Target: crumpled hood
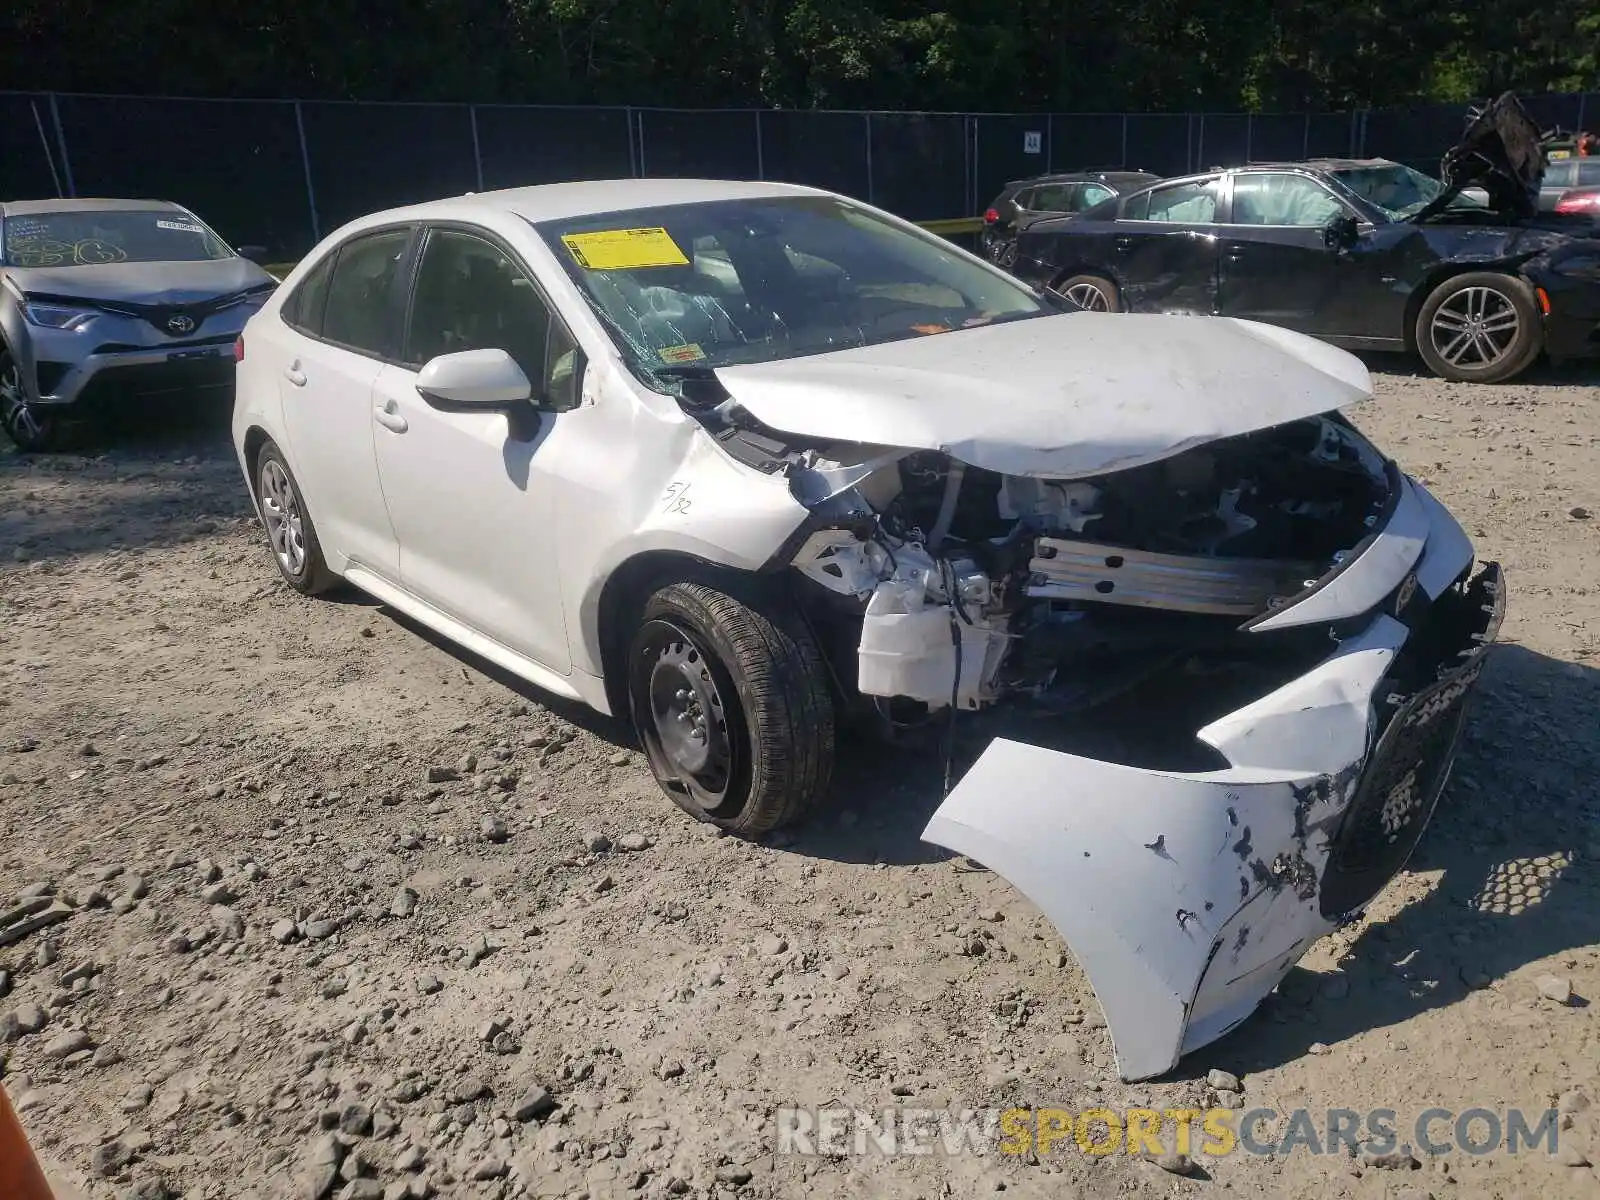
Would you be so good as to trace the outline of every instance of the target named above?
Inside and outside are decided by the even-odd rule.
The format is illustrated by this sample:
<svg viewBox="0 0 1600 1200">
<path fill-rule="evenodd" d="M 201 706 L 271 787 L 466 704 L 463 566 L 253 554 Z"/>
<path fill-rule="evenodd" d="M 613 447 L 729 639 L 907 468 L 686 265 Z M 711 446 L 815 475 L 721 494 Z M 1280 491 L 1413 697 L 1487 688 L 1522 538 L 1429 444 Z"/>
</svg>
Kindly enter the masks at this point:
<svg viewBox="0 0 1600 1200">
<path fill-rule="evenodd" d="M 1471 186 L 1479 186 L 1487 193 L 1491 209 L 1520 218 L 1532 218 L 1538 211 L 1538 195 L 1545 169 L 1543 139 L 1538 126 L 1514 94 L 1507 91 L 1489 104 L 1470 113 L 1461 140 L 1442 157 L 1440 174 L 1446 190 L 1410 219 L 1417 223 L 1444 209 L 1457 194 Z"/>
<path fill-rule="evenodd" d="M 119 302 L 149 305 L 180 305 L 200 302 L 274 282 L 273 277 L 258 265 L 242 257 L 192 262 L 126 263 L 47 268 L 5 268 L 6 277 L 25 293 L 115 303 Z"/>
<path fill-rule="evenodd" d="M 1327 344 L 1280 328 L 1230 318 L 1069 312 L 788 360 L 718 369 L 716 376 L 733 399 L 755 418 L 774 430 L 812 438 L 944 452 L 967 464 L 1007 474 L 1062 479 L 1106 473 L 1161 460 L 1195 446 L 1325 413 L 1371 397 L 1370 375 L 1361 360 Z"/>
</svg>

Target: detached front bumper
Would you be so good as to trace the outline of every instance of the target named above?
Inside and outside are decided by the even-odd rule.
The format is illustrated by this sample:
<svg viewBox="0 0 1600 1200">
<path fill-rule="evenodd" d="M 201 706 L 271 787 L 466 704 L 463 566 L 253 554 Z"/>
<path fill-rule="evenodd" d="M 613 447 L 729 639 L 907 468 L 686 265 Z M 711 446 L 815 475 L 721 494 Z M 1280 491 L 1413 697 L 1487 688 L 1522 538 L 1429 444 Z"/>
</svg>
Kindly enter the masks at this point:
<svg viewBox="0 0 1600 1200">
<path fill-rule="evenodd" d="M 1197 732 L 1231 762 L 1230 769 L 1198 774 L 1150 771 L 1000 739 L 993 742 L 933 816 L 923 839 L 980 861 L 1010 881 L 1053 921 L 1081 964 L 1103 1008 L 1123 1079 L 1138 1080 L 1166 1073 L 1186 1053 L 1216 1040 L 1244 1020 L 1318 938 L 1355 914 L 1400 870 L 1420 838 L 1448 778 L 1467 704 L 1505 611 L 1500 568 L 1491 562 L 1469 581 L 1470 544 L 1436 500 L 1415 489 L 1426 531 L 1397 565 L 1406 579 L 1325 661 L 1276 691 Z"/>
</svg>

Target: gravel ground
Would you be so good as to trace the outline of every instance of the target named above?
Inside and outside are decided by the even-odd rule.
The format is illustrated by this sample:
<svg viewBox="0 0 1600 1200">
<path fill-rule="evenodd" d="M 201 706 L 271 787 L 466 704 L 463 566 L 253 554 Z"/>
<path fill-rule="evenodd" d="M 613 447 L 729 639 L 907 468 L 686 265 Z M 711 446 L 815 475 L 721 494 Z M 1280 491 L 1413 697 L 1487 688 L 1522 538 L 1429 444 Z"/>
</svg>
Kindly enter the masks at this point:
<svg viewBox="0 0 1600 1200">
<path fill-rule="evenodd" d="M 1029 1196 L 1238 1194 L 1344 1197 L 1595 1196 L 1600 1042 L 1587 998 L 1600 996 L 1600 520 L 1600 372 L 1552 368 L 1499 388 L 1449 385 L 1380 363 L 1379 398 L 1356 418 L 1440 494 L 1509 577 L 1510 605 L 1449 792 L 1415 860 L 1359 924 L 1323 941 L 1251 1021 L 1156 1084 L 1121 1085 L 1092 993 L 1052 928 L 1002 881 L 916 840 L 936 797 L 937 769 L 909 755 L 848 753 L 830 806 L 797 832 L 759 845 L 707 835 L 659 796 L 625 731 L 484 669 L 360 596 L 308 602 L 279 584 L 217 421 L 122 440 L 106 454 L 29 459 L 0 450 L 0 899 L 53 892 L 65 919 L 0 950 L 0 1073 L 63 1197 L 518 1196 Z M 1397 1110 L 1563 1107 L 1560 1154 L 1423 1155 L 1397 1162 L 1305 1153 L 1206 1159 L 1188 1179 L 1127 1155 L 962 1156 L 826 1158 L 774 1154 L 773 1110 L 796 1103 L 1204 1107 L 1232 1090 L 1236 1075 L 1247 1106 Z"/>
</svg>

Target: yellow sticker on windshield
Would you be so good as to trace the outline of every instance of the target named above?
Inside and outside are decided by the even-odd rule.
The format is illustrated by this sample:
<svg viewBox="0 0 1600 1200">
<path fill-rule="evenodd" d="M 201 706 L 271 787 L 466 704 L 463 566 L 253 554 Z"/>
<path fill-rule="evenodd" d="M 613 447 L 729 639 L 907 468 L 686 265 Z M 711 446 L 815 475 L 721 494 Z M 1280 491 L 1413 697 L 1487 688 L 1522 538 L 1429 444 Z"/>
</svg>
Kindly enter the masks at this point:
<svg viewBox="0 0 1600 1200">
<path fill-rule="evenodd" d="M 652 227 L 601 231 L 563 236 L 562 240 L 578 264 L 589 270 L 626 270 L 644 268 L 688 265 L 689 261 L 664 227 Z"/>
<path fill-rule="evenodd" d="M 663 362 L 669 364 L 678 364 L 702 360 L 707 356 L 698 344 L 685 344 L 660 349 L 658 353 Z"/>
</svg>

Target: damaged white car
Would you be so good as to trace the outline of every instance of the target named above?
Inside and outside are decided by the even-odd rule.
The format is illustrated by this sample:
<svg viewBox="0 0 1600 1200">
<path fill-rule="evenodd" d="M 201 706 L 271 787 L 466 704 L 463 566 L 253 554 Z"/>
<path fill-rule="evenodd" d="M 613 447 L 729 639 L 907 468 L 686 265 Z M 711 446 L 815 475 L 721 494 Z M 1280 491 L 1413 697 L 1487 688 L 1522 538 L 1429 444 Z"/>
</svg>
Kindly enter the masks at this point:
<svg viewBox="0 0 1600 1200">
<path fill-rule="evenodd" d="M 1069 943 L 1102 1003 L 1125 1079 L 1155 1076 L 1243 1020 L 1317 937 L 1358 911 L 1405 862 L 1434 809 L 1455 751 L 1465 706 L 1503 611 L 1499 567 L 1475 567 L 1471 543 L 1447 512 L 1337 413 L 1371 393 L 1366 368 L 1345 352 L 1278 328 L 1225 319 L 1068 313 L 986 263 L 888 214 L 827 193 L 792 186 L 657 180 L 562 185 L 470 196 L 372 216 L 336 232 L 298 267 L 241 336 L 234 430 L 238 453 L 285 579 L 310 593 L 342 579 L 544 689 L 633 720 L 662 789 L 695 817 L 750 835 L 793 819 L 828 791 L 837 722 L 943 729 L 953 719 L 1000 731 L 935 811 L 923 837 L 994 868 L 1046 913 Z"/>
</svg>

